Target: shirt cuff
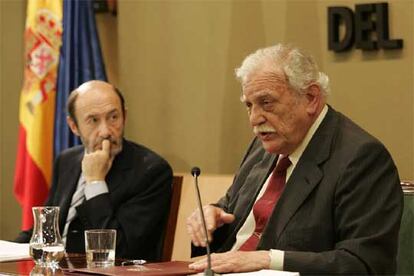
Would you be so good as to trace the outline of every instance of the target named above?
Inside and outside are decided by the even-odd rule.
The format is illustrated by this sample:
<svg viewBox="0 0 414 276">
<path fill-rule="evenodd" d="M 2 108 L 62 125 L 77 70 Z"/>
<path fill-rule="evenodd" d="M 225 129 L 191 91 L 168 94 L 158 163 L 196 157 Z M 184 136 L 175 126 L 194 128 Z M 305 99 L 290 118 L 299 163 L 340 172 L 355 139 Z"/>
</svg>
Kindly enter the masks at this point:
<svg viewBox="0 0 414 276">
<path fill-rule="evenodd" d="M 285 251 L 270 249 L 269 255 L 270 257 L 270 267 L 268 267 L 272 270 L 283 270 L 284 256 Z"/>
<path fill-rule="evenodd" d="M 105 181 L 91 181 L 85 185 L 85 187 L 84 191 L 86 200 L 88 200 L 101 194 L 110 192 L 109 191 L 107 185 Z"/>
</svg>

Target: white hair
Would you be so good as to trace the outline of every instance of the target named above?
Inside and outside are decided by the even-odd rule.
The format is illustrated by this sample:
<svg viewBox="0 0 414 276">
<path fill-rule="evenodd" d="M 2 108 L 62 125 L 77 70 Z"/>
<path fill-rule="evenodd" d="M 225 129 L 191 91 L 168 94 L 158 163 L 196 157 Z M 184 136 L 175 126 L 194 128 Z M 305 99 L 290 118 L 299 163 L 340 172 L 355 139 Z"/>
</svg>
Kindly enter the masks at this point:
<svg viewBox="0 0 414 276">
<path fill-rule="evenodd" d="M 319 71 L 318 67 L 312 56 L 297 48 L 288 45 L 278 44 L 277 45 L 257 50 L 255 53 L 251 54 L 245 58 L 240 67 L 236 69 L 236 77 L 244 84 L 250 75 L 264 69 L 269 70 L 278 74 L 282 69 L 288 83 L 293 89 L 299 93 L 303 93 L 311 84 L 315 84 L 319 86 L 324 96 L 328 95 L 330 91 L 328 76 L 324 73 Z"/>
</svg>

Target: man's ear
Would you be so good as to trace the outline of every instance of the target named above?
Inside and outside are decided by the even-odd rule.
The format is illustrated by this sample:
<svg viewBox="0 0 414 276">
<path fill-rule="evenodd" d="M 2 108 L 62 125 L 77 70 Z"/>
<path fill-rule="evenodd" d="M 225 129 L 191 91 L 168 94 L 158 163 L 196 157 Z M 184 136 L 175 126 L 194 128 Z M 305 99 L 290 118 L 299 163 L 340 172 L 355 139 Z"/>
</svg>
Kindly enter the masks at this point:
<svg viewBox="0 0 414 276">
<path fill-rule="evenodd" d="M 124 113 L 124 119 L 123 117 L 124 121 L 124 125 L 125 124 L 127 116 L 127 108 L 125 108 Z"/>
<path fill-rule="evenodd" d="M 322 92 L 317 84 L 313 84 L 308 87 L 305 95 L 306 97 L 307 104 L 307 108 L 306 109 L 308 113 L 314 115 L 318 110 L 322 102 Z"/>
<path fill-rule="evenodd" d="M 71 117 L 67 116 L 66 118 L 67 122 L 68 125 L 71 130 L 75 135 L 80 136 L 79 130 L 76 123 L 75 122 Z"/>
</svg>

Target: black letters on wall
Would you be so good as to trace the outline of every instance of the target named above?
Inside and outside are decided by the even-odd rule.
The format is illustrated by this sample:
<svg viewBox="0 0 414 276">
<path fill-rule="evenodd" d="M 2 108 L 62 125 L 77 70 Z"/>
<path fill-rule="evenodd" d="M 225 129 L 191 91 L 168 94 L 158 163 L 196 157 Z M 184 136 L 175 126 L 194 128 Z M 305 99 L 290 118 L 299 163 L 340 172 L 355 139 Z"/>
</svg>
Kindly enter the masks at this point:
<svg viewBox="0 0 414 276">
<path fill-rule="evenodd" d="M 355 15 L 349 7 L 328 7 L 328 49 L 337 52 L 342 52 L 351 49 L 354 42 L 357 49 L 367 50 L 390 49 L 401 49 L 403 46 L 403 39 L 389 39 L 389 33 L 388 10 L 388 3 L 376 3 L 374 4 L 359 4 L 355 5 Z M 339 27 L 344 24 L 345 33 L 342 39 L 340 37 Z"/>
</svg>

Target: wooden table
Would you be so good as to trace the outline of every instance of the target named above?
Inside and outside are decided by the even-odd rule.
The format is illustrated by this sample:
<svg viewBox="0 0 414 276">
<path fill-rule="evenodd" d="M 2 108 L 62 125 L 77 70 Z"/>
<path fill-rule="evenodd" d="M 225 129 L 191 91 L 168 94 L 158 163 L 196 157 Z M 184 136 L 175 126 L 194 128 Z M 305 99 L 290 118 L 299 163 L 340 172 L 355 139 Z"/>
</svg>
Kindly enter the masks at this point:
<svg viewBox="0 0 414 276">
<path fill-rule="evenodd" d="M 14 275 L 30 275 L 33 269 L 33 274 L 37 274 L 40 275 L 42 271 L 38 268 L 36 271 L 35 264 L 32 260 L 20 260 L 22 261 L 2 262 L 0 264 L 0 273 L 4 273 Z M 64 259 L 60 263 L 61 269 L 57 270 L 53 275 L 64 275 L 62 269 L 72 267 L 81 268 L 86 267 L 86 259 L 84 254 L 65 254 Z M 48 271 L 43 271 L 43 274 L 47 274 Z"/>
<path fill-rule="evenodd" d="M 195 272 L 188 269 L 189 262 L 176 262 L 154 263 L 147 264 L 144 266 L 121 266 L 122 259 L 116 259 L 115 265 L 117 266 L 106 269 L 98 268 L 100 269 L 87 269 L 85 254 L 74 254 L 65 254 L 64 258 L 60 263 L 61 268 L 54 271 L 50 269 L 36 267 L 32 260 L 26 260 L 7 262 L 0 262 L 0 275 L 45 275 L 49 276 L 68 275 L 87 275 L 86 270 L 92 271 L 102 275 L 141 275 L 150 276 L 173 275 L 185 275 L 194 274 Z"/>
</svg>

